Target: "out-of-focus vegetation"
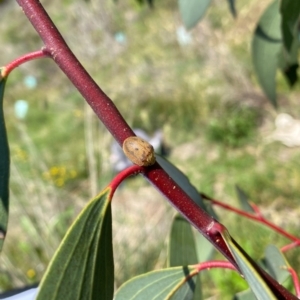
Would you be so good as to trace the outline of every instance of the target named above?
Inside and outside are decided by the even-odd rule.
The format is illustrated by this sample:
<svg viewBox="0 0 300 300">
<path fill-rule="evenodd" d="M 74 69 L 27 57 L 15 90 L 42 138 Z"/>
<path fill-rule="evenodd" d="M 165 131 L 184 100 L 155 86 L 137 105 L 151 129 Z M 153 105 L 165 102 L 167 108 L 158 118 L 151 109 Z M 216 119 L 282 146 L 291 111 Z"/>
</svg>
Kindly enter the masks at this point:
<svg viewBox="0 0 300 300">
<path fill-rule="evenodd" d="M 300 154 L 297 148 L 291 149 L 268 139 L 274 127 L 275 112 L 257 85 L 250 59 L 250 41 L 258 18 L 270 1 L 241 1 L 237 4 L 238 18 L 233 20 L 225 1 L 216 0 L 203 20 L 190 32 L 191 44 L 179 45 L 177 36 L 182 27 L 176 2 L 170 1 L 157 2 L 153 11 L 146 5 L 140 6 L 134 1 L 53 1 L 42 2 L 72 49 L 103 90 L 112 98 L 130 125 L 142 128 L 150 133 L 159 128 L 163 130 L 165 142 L 171 149 L 169 159 L 185 172 L 200 191 L 235 205 L 234 185 L 238 183 L 274 222 L 295 233 L 299 232 L 299 217 L 298 198 L 300 182 Z M 113 176 L 109 163 L 109 146 L 112 139 L 59 69 L 48 59 L 25 64 L 10 75 L 6 89 L 5 104 L 6 119 L 11 151 L 11 207 L 9 229 L 0 264 L 0 289 L 3 290 L 40 280 L 47 264 L 69 225 L 89 198 L 106 185 Z M 113 203 L 117 286 L 134 275 L 165 265 L 167 235 L 173 211 L 163 199 L 149 190 L 147 184 L 137 178 L 122 186 Z M 1 66 L 27 52 L 41 48 L 42 43 L 14 1 L 4 1 L 0 6 Z M 234 229 L 237 218 L 220 211 L 221 219 L 240 243 L 251 255 L 259 257 L 264 244 L 280 243 L 277 236 L 257 226 L 257 236 L 253 236 L 253 226 L 246 232 Z M 283 79 L 279 77 L 279 110 L 298 117 L 299 111 L 296 100 L 299 96 L 299 87 L 290 93 Z M 233 291 L 226 288 L 231 279 L 230 271 L 218 278 L 208 282 L 208 286 L 222 287 L 222 295 L 232 295 Z M 23 120 L 17 119 L 14 113 L 14 102 L 24 98 L 29 104 L 28 116 Z M 27 75 L 35 76 L 39 84 L 31 90 L 23 84 Z M 294 266 L 299 266 L 299 251 L 295 250 L 290 255 Z M 281 215 L 289 215 L 284 224 Z M 146 217 L 151 221 L 144 227 Z"/>
</svg>

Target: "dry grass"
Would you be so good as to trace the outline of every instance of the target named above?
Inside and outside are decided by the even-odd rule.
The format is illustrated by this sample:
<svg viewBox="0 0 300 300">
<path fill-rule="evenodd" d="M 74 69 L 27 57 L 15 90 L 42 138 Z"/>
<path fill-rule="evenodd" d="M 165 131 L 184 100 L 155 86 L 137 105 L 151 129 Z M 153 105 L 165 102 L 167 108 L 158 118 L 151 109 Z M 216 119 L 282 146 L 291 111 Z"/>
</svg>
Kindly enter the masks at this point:
<svg viewBox="0 0 300 300">
<path fill-rule="evenodd" d="M 117 286 L 132 277 L 133 274 L 138 275 L 151 270 L 164 267 L 166 263 L 166 257 L 167 243 L 172 217 L 175 212 L 166 202 L 161 195 L 150 186 L 140 186 L 140 188 L 132 190 L 129 186 L 130 182 L 126 183 L 120 189 L 115 196 L 113 202 L 114 251 L 116 282 Z"/>
</svg>

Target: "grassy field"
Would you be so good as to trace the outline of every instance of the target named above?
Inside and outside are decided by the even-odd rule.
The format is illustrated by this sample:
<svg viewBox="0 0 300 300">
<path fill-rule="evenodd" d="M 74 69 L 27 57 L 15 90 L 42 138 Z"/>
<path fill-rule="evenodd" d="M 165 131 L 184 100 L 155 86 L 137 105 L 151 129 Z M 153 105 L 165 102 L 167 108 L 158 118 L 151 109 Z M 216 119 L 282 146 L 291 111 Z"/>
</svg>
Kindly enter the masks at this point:
<svg viewBox="0 0 300 300">
<path fill-rule="evenodd" d="M 250 45 L 252 33 L 259 16 L 270 1 L 245 1 L 237 3 L 238 17 L 235 21 L 229 13 L 226 1 L 215 0 L 203 20 L 190 32 L 192 40 L 190 45 L 180 46 L 175 33 L 182 25 L 176 3 L 169 1 L 157 2 L 154 11 L 133 1 L 56 1 L 42 1 L 76 55 L 102 88 L 113 100 L 130 125 L 144 129 L 150 133 L 162 128 L 166 145 L 171 149 L 169 159 L 187 174 L 197 190 L 236 206 L 235 184 L 239 185 L 271 220 L 295 234 L 299 232 L 299 218 L 300 154 L 298 148 L 289 148 L 268 138 L 274 129 L 274 120 L 278 112 L 290 113 L 296 119 L 299 114 L 297 100 L 300 94 L 298 86 L 293 92 L 289 91 L 282 77 L 278 75 L 279 109 L 275 111 L 264 96 L 257 84 L 251 63 Z M 51 257 L 71 222 L 87 201 L 106 185 L 113 175 L 109 161 L 109 150 L 112 139 L 74 88 L 56 66 L 49 59 L 27 63 L 11 74 L 7 86 L 5 98 L 5 113 L 11 153 L 11 202 L 9 230 L 0 265 L 0 290 L 39 281 Z M 115 258 L 116 262 L 116 285 L 137 274 L 165 266 L 167 237 L 175 210 L 140 177 L 125 183 L 117 193 L 113 202 Z M 1 25 L 0 29 L 1 53 L 0 65 L 4 65 L 19 55 L 41 48 L 42 43 L 14 1 L 4 1 L 0 6 Z M 219 215 L 232 234 L 253 257 L 261 258 L 266 244 L 282 245 L 287 242 L 257 224 L 257 234 L 253 236 L 253 224 L 218 209 Z M 232 291 L 245 286 L 243 282 L 232 287 L 232 272 L 216 272 L 207 277 L 207 296 L 221 294 L 223 299 L 229 299 Z M 19 99 L 25 99 L 30 106 L 25 120 L 18 120 L 14 113 L 14 102 Z M 298 250 L 292 250 L 288 257 L 299 274 L 300 254 Z M 29 75 L 34 76 L 38 83 L 36 88 L 28 89 L 23 80 Z M 115 37 L 122 33 L 127 39 L 119 43 Z"/>
</svg>

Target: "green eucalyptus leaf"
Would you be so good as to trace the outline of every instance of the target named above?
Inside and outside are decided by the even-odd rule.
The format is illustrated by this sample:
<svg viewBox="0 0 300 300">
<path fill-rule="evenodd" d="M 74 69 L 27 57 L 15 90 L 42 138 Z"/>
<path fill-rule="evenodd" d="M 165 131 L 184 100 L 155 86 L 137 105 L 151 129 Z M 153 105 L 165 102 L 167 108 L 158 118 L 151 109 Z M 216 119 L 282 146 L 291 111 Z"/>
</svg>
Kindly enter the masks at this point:
<svg viewBox="0 0 300 300">
<path fill-rule="evenodd" d="M 292 46 L 294 42 L 294 39 L 297 38 L 298 40 L 299 28 L 300 5 L 300 1 L 290 0 L 281 0 L 280 10 L 282 18 L 281 27 L 284 45 L 287 51 L 290 52 L 292 51 Z"/>
<path fill-rule="evenodd" d="M 287 81 L 291 88 L 292 87 L 293 87 L 298 80 L 298 71 L 297 73 L 299 66 L 297 62 L 296 64 L 294 64 L 290 65 L 283 70 L 283 73 L 286 78 Z"/>
<path fill-rule="evenodd" d="M 276 72 L 279 62 L 279 57 L 282 45 L 281 36 L 281 17 L 279 11 L 279 0 L 274 0 L 267 8 L 260 19 L 255 31 L 254 37 L 252 43 L 252 54 L 255 71 L 258 78 L 259 83 L 267 96 L 274 106 L 277 106 L 276 97 Z"/>
<path fill-rule="evenodd" d="M 157 299 L 164 300 L 162 299 L 183 300 L 181 299 L 189 300 L 193 300 L 195 289 L 195 278 L 197 275 L 197 270 L 192 266 L 187 267 L 178 267 L 154 271 L 135 277 L 125 283 L 120 287 L 115 296 L 114 300 L 129 300 L 152 299 Z"/>
<path fill-rule="evenodd" d="M 279 282 L 282 283 L 290 276 L 290 273 L 286 270 L 289 266 L 285 258 L 278 248 L 276 246 L 272 245 L 268 245 L 265 251 L 265 254 L 264 263 L 269 272 L 269 274 Z"/>
<path fill-rule="evenodd" d="M 265 251 L 265 256 L 262 260 L 257 263 L 262 267 L 275 279 L 280 283 L 283 283 L 290 275 L 286 268 L 289 267 L 288 263 L 283 255 L 277 247 L 272 245 L 268 245 Z M 248 290 L 239 293 L 235 295 L 234 299 L 239 300 L 254 300 L 256 299 L 252 291 L 248 289 Z"/>
<path fill-rule="evenodd" d="M 297 82 L 298 78 L 298 76 L 297 71 L 299 66 L 298 62 L 299 42 L 298 38 L 299 37 L 295 36 L 292 43 L 290 51 L 287 51 L 285 47 L 282 47 L 279 58 L 279 67 L 283 73 L 290 87 L 293 87 L 296 82 Z"/>
<path fill-rule="evenodd" d="M 232 243 L 229 243 L 230 249 L 245 279 L 248 283 L 253 293 L 254 293 L 258 300 L 268 300 L 277 299 L 275 295 L 259 273 L 256 268 L 244 253 Z"/>
<path fill-rule="evenodd" d="M 243 210 L 250 213 L 253 213 L 254 211 L 252 207 L 249 203 L 248 199 L 249 199 L 248 195 L 237 185 L 235 187 L 239 202 L 240 202 L 240 205 Z"/>
<path fill-rule="evenodd" d="M 185 266 L 190 265 L 198 263 L 197 252 L 194 235 L 191 224 L 184 218 L 181 215 L 177 214 L 174 219 L 172 224 L 168 246 L 168 267 Z M 198 275 L 195 284 L 196 285 L 195 290 L 194 299 L 202 300 L 201 282 L 200 275 Z"/>
<path fill-rule="evenodd" d="M 213 253 L 215 253 L 215 249 L 213 245 L 201 234 L 197 231 L 193 233 L 193 228 L 187 220 L 181 216 L 182 215 L 177 214 L 174 219 L 172 225 L 170 234 L 170 238 L 168 246 L 168 266 L 171 267 L 177 266 L 188 265 L 204 262 L 212 258 Z"/>
<path fill-rule="evenodd" d="M 193 231 L 189 222 L 179 214 L 176 214 L 172 224 L 169 241 L 168 248 L 169 255 L 168 256 L 168 266 L 170 267 L 192 265 L 198 263 L 195 240 Z"/>
<path fill-rule="evenodd" d="M 112 241 L 112 228 L 110 195 L 111 189 L 107 188 L 88 203 L 68 231 L 57 251 L 51 261 L 40 285 L 37 300 L 83 300 L 99 300 L 97 299 L 109 300 L 113 299 L 114 285 L 114 271 Z"/>
<path fill-rule="evenodd" d="M 258 300 L 277 300 L 279 295 L 282 299 L 298 299 L 286 290 L 280 292 L 277 290 L 275 291 L 264 276 L 262 271 L 258 267 L 257 265 L 245 252 L 231 237 L 227 231 L 222 232 L 222 236 L 227 245 L 231 252 L 244 277 L 252 291 Z M 287 296 L 289 298 L 283 298 Z"/>
<path fill-rule="evenodd" d="M 212 0 L 187 0 L 189 1 L 183 0 L 179 0 L 179 10 L 184 24 L 187 29 L 191 29 L 192 28 L 201 20 L 205 13 L 211 1 Z"/>
<path fill-rule="evenodd" d="M 251 290 L 248 289 L 248 290 L 243 291 L 238 293 L 235 295 L 234 294 L 233 300 L 255 300 L 257 299 Z"/>
<path fill-rule="evenodd" d="M 147 1 L 143 0 L 136 0 L 136 1 L 139 5 L 143 5 L 145 1 L 149 6 L 151 8 L 153 8 L 154 2 L 153 4 L 153 0 L 145 0 Z"/>
<path fill-rule="evenodd" d="M 237 16 L 237 14 L 235 4 L 235 0 L 228 0 L 228 3 L 230 11 L 234 18 L 238 17 Z"/>
<path fill-rule="evenodd" d="M 156 160 L 174 181 L 193 199 L 195 203 L 199 205 L 202 209 L 207 210 L 202 198 L 199 193 L 196 189 L 190 182 L 187 176 L 183 173 L 175 166 L 167 160 L 161 156 L 157 154 L 156 155 Z"/>
<path fill-rule="evenodd" d="M 198 262 L 204 262 L 209 260 L 212 259 L 213 256 L 216 251 L 215 252 L 215 248 L 203 235 L 199 234 L 196 234 L 195 237 L 197 253 L 197 256 Z"/>
<path fill-rule="evenodd" d="M 8 218 L 9 208 L 9 168 L 10 164 L 9 149 L 6 130 L 5 123 L 3 107 L 3 101 L 6 79 L 1 76 L 2 70 L 0 67 L 0 252 L 2 248 L 7 229 Z"/>
<path fill-rule="evenodd" d="M 300 41 L 299 39 L 300 29 L 300 22 L 299 18 L 300 12 L 300 1 L 288 0 L 281 0 L 280 10 L 282 18 L 281 27 L 284 46 L 280 54 L 279 67 L 280 67 L 288 82 L 292 88 L 299 78 L 297 73 L 299 65 L 298 62 L 299 45 Z"/>
</svg>

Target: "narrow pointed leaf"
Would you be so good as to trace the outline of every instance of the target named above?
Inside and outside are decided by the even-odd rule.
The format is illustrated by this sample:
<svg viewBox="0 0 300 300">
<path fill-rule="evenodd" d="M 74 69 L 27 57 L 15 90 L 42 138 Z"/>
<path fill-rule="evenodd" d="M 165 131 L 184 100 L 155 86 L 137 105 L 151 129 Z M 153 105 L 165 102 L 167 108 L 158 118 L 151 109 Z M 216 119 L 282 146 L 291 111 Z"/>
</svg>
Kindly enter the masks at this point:
<svg viewBox="0 0 300 300">
<path fill-rule="evenodd" d="M 282 48 L 279 57 L 279 67 L 283 73 L 290 87 L 293 87 L 296 82 L 297 82 L 298 78 L 298 76 L 297 71 L 299 66 L 298 62 L 299 42 L 298 36 L 295 36 L 293 41 L 291 47 L 290 51 L 287 51 L 283 46 Z"/>
<path fill-rule="evenodd" d="M 162 300 L 166 299 L 179 300 L 185 299 L 186 300 L 192 300 L 195 289 L 195 277 L 197 273 L 197 270 L 191 266 L 187 267 L 178 267 L 150 272 L 134 278 L 123 284 L 117 292 L 114 299 L 117 300 L 129 300 L 152 299 Z"/>
<path fill-rule="evenodd" d="M 300 30 L 299 24 L 300 8 L 300 1 L 288 0 L 281 0 L 280 10 L 282 19 L 281 26 L 284 47 L 282 47 L 279 64 L 282 71 L 290 86 L 293 87 L 298 79 L 298 73 L 297 73 L 299 65 L 298 62 L 298 55 L 300 42 L 299 38 Z"/>
<path fill-rule="evenodd" d="M 260 19 L 256 29 L 252 43 L 252 54 L 255 71 L 260 85 L 271 102 L 276 106 L 276 71 L 278 67 L 279 56 L 282 45 L 281 36 L 281 17 L 279 11 L 279 1 L 276 0 L 270 4 Z"/>
<path fill-rule="evenodd" d="M 240 203 L 241 208 L 245 211 L 251 213 L 255 212 L 254 211 L 252 207 L 249 203 L 248 200 L 249 198 L 247 194 L 237 185 L 235 186 L 237 195 Z"/>
<path fill-rule="evenodd" d="M 287 81 L 291 88 L 292 87 L 293 87 L 298 80 L 298 72 L 299 64 L 297 63 L 287 66 L 283 71 L 283 73 Z"/>
<path fill-rule="evenodd" d="M 204 236 L 200 234 L 196 234 L 195 238 L 196 244 L 197 254 L 198 262 L 204 262 L 209 260 L 212 259 L 213 256 L 215 252 L 215 248 Z"/>
<path fill-rule="evenodd" d="M 154 6 L 154 1 L 152 0 L 147 0 L 147 2 L 150 8 L 153 8 Z"/>
<path fill-rule="evenodd" d="M 235 4 L 235 0 L 228 0 L 229 7 L 230 11 L 234 18 L 236 18 L 237 14 Z"/>
<path fill-rule="evenodd" d="M 177 214 L 174 219 L 172 225 L 168 247 L 168 267 L 185 266 L 194 264 L 198 264 L 197 251 L 194 234 L 191 226 L 189 222 L 181 216 L 182 215 Z M 200 300 L 202 299 L 201 284 L 200 276 L 198 274 L 195 284 L 196 285 L 194 298 Z"/>
<path fill-rule="evenodd" d="M 258 300 L 277 300 L 279 295 L 281 299 L 298 299 L 285 289 L 283 292 L 273 290 L 265 278 L 262 271 L 260 270 L 252 259 L 236 244 L 230 236 L 227 231 L 222 233 L 222 237 L 223 237 L 235 260 L 239 267 L 245 279 L 249 285 L 252 291 Z"/>
<path fill-rule="evenodd" d="M 257 299 L 251 290 L 248 289 L 248 290 L 237 293 L 233 298 L 233 300 L 255 300 Z"/>
<path fill-rule="evenodd" d="M 206 204 L 205 202 L 205 208 L 206 212 L 214 218 L 214 219 L 219 220 L 219 217 L 213 208 L 213 206 L 209 200 Z"/>
<path fill-rule="evenodd" d="M 291 52 L 293 43 L 296 36 L 297 37 L 298 37 L 299 31 L 298 24 L 300 13 L 300 1 L 290 0 L 283 0 L 281 1 L 280 10 L 282 18 L 281 27 L 283 38 L 283 42 L 285 47 L 288 52 Z"/>
<path fill-rule="evenodd" d="M 192 228 L 189 222 L 180 215 L 179 214 L 175 216 L 172 226 L 170 236 L 170 240 L 168 244 L 168 267 L 182 266 L 194 264 L 208 260 L 211 257 L 215 250 L 211 243 L 208 242 L 201 234 L 197 233 L 194 235 Z M 202 299 L 201 282 L 200 273 L 196 280 L 196 287 L 194 297 L 194 299 Z"/>
<path fill-rule="evenodd" d="M 277 280 L 279 283 L 283 283 L 290 275 L 291 274 L 287 271 L 286 267 L 290 267 L 289 266 L 285 258 L 278 248 L 273 245 L 268 245 L 265 251 L 265 257 L 260 261 L 263 266 L 273 278 Z M 239 300 L 254 300 L 256 299 L 254 295 L 251 290 L 246 290 L 235 295 L 234 299 Z"/>
<path fill-rule="evenodd" d="M 181 215 L 177 214 L 174 219 L 172 225 L 168 247 L 168 253 L 169 251 L 168 260 L 168 266 L 170 267 L 192 265 L 198 263 L 196 250 L 196 246 L 193 232 L 190 223 L 184 219 Z"/>
<path fill-rule="evenodd" d="M 9 208 L 9 166 L 10 164 L 9 149 L 6 130 L 5 123 L 3 107 L 3 101 L 6 78 L 2 78 L 1 73 L 1 67 L 0 70 L 0 252 L 2 248 L 7 229 L 8 218 Z"/>
<path fill-rule="evenodd" d="M 188 0 L 190 1 L 183 0 L 179 0 L 179 10 L 184 24 L 187 29 L 191 29 L 192 28 L 201 20 L 205 13 L 211 1 L 209 0 Z"/>
<path fill-rule="evenodd" d="M 278 281 L 278 282 L 283 283 L 290 275 L 286 268 L 290 267 L 289 266 L 285 258 L 278 248 L 273 245 L 269 245 L 266 249 L 265 252 L 265 256 L 264 263 L 266 266 L 268 270 L 270 275 Z"/>
<path fill-rule="evenodd" d="M 269 300 L 274 299 L 274 300 L 278 299 L 276 297 L 263 279 L 257 271 L 256 269 L 246 257 L 240 252 L 238 248 L 236 248 L 234 244 L 230 244 L 230 248 L 242 272 L 252 291 L 254 293 L 258 300 Z"/>
<path fill-rule="evenodd" d="M 196 189 L 190 182 L 187 176 L 183 173 L 180 170 L 167 160 L 160 156 L 156 154 L 156 159 L 157 161 L 164 169 L 173 180 L 188 194 L 202 209 L 207 210 L 202 198 L 201 197 L 199 193 Z"/>
<path fill-rule="evenodd" d="M 203 299 L 202 290 L 201 283 L 201 279 L 200 274 L 194 279 L 196 279 L 195 284 L 195 291 L 193 295 L 193 300 L 201 300 Z"/>
<path fill-rule="evenodd" d="M 74 300 L 78 299 L 93 300 L 101 299 L 105 300 L 109 300 L 113 299 L 114 283 L 113 250 L 112 249 L 112 227 L 110 197 L 110 189 L 108 188 L 91 200 L 77 218 L 67 233 L 52 260 L 42 280 L 38 295 L 36 300 Z"/>
</svg>

